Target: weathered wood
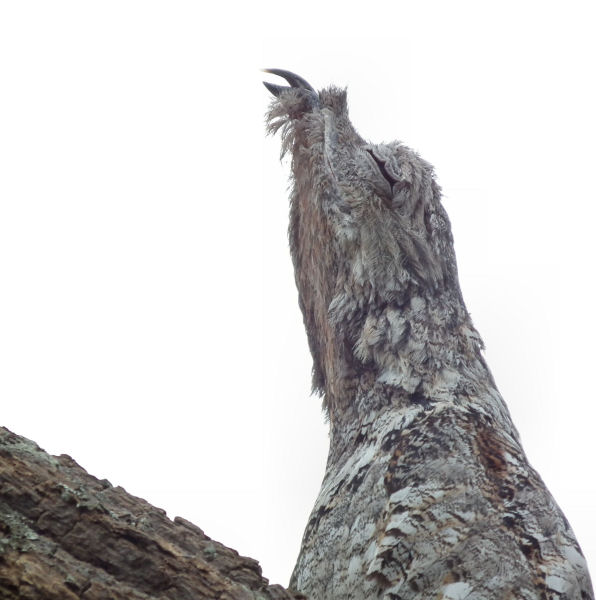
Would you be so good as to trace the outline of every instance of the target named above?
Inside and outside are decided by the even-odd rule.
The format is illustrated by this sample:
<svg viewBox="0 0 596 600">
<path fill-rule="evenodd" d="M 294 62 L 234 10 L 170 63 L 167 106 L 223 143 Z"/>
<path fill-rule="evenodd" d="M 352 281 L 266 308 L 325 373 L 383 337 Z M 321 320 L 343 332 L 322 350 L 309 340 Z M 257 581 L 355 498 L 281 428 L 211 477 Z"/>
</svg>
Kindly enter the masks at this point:
<svg viewBox="0 0 596 600">
<path fill-rule="evenodd" d="M 276 585 L 268 585 L 256 560 L 241 556 L 235 551 L 211 539 L 198 527 L 180 517 L 170 520 L 164 511 L 128 493 L 121 487 L 113 487 L 108 480 L 99 480 L 89 474 L 67 455 L 51 456 L 31 441 L 0 427 L 0 599 L 19 598 L 26 600 L 129 600 L 134 599 L 219 600 L 287 600 L 301 598 Z"/>
</svg>

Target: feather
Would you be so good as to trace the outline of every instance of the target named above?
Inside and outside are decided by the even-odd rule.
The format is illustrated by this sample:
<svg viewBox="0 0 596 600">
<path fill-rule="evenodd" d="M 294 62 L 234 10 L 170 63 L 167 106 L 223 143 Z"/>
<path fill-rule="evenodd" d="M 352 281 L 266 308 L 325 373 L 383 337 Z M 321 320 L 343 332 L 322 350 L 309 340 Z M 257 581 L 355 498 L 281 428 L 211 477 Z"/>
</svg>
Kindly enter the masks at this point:
<svg viewBox="0 0 596 600">
<path fill-rule="evenodd" d="M 330 426 L 330 451 L 324 481 L 307 525 L 290 586 L 314 600 L 412 600 L 595 599 L 585 561 L 568 522 L 525 455 L 516 430 L 482 354 L 482 340 L 473 325 L 461 295 L 450 226 L 431 165 L 402 143 L 370 144 L 361 138 L 348 119 L 346 91 L 331 87 L 317 93 L 302 79 L 286 71 L 278 71 L 293 87 L 275 93 L 267 118 L 269 133 L 282 132 L 282 154 L 292 153 L 289 240 L 301 308 L 313 361 L 313 388 L 322 395 Z"/>
</svg>

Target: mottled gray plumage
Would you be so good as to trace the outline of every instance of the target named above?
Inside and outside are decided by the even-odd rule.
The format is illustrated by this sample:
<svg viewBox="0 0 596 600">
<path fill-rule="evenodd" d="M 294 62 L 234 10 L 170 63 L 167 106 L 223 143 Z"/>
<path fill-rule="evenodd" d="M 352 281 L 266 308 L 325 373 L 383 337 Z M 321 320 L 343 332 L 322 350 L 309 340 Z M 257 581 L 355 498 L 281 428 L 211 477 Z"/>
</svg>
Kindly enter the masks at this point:
<svg viewBox="0 0 596 600">
<path fill-rule="evenodd" d="M 289 238 L 301 308 L 313 358 L 313 388 L 322 394 L 330 425 L 330 450 L 324 482 L 308 523 L 290 585 L 314 600 L 417 600 L 594 599 L 584 557 L 566 519 L 523 452 L 517 432 L 482 355 L 482 342 L 471 321 L 460 291 L 450 226 L 430 164 L 399 142 L 379 146 L 364 141 L 349 122 L 345 91 L 332 87 L 317 93 L 302 79 L 286 71 L 268 71 L 285 78 L 291 86 L 265 84 L 275 97 L 267 116 L 268 132 L 281 132 L 283 154 L 292 153 L 292 177 Z"/>
</svg>

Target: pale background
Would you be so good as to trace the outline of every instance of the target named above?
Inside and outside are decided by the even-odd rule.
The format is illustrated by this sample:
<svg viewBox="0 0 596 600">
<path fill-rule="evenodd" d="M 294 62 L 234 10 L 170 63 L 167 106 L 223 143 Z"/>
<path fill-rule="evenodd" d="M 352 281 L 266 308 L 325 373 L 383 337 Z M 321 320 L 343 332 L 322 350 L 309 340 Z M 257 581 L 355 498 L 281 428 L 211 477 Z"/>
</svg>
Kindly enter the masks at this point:
<svg viewBox="0 0 596 600">
<path fill-rule="evenodd" d="M 453 225 L 464 297 L 487 346 L 486 355 L 532 461 L 566 513 L 595 572 L 596 546 L 594 284 L 595 164 L 594 2 L 278 2 L 227 2 L 72 1 L 0 3 L 0 423 L 56 454 L 68 453 L 93 474 L 201 526 L 208 535 L 259 560 L 271 582 L 287 583 L 323 473 L 327 447 L 326 429 L 317 398 L 309 398 L 310 360 L 297 303 L 287 244 L 287 165 L 278 163 L 279 140 L 264 137 L 263 116 L 269 100 L 259 67 L 292 69 L 319 88 L 331 83 L 348 87 L 351 117 L 362 136 L 377 141 L 403 140 L 435 165 Z"/>
</svg>

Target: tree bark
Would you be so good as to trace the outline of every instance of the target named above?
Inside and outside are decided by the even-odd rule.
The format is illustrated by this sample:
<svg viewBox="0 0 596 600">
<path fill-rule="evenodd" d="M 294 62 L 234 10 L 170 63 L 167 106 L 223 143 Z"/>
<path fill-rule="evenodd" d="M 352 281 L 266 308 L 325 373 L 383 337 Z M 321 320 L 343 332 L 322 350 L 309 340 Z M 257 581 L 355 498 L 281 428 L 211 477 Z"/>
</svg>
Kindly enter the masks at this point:
<svg viewBox="0 0 596 600">
<path fill-rule="evenodd" d="M 0 427 L 0 599 L 19 598 L 26 600 L 104 600 L 158 599 L 285 600 L 304 598 L 275 585 L 269 585 L 256 560 L 240 556 L 237 552 L 210 538 L 198 527 L 180 517 L 170 520 L 164 511 L 128 493 L 121 487 L 113 487 L 108 480 L 99 480 L 89 474 L 67 455 L 51 456 L 31 441 Z"/>
</svg>

